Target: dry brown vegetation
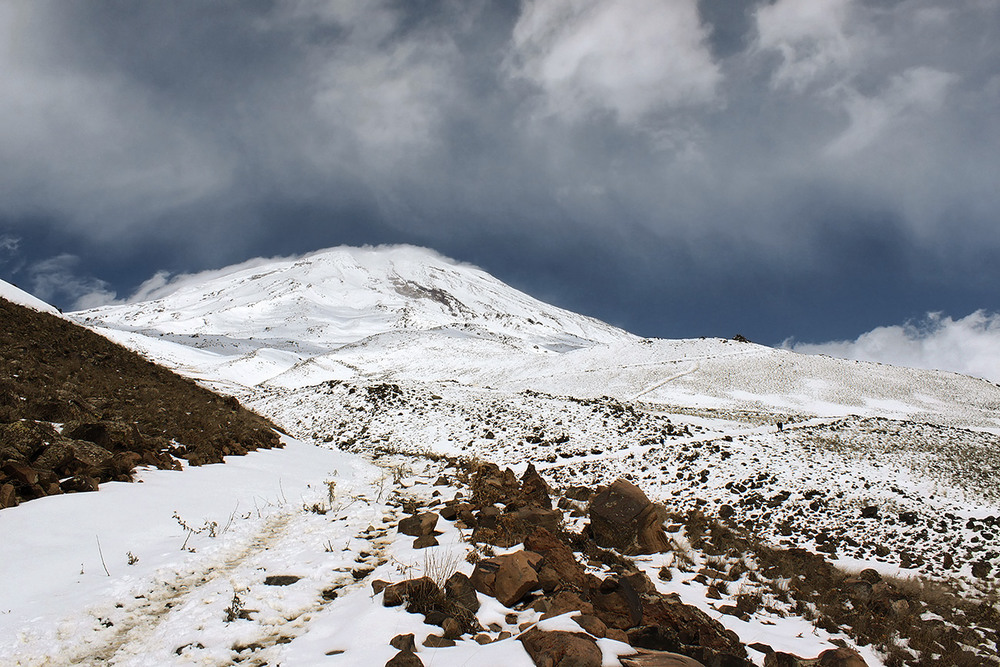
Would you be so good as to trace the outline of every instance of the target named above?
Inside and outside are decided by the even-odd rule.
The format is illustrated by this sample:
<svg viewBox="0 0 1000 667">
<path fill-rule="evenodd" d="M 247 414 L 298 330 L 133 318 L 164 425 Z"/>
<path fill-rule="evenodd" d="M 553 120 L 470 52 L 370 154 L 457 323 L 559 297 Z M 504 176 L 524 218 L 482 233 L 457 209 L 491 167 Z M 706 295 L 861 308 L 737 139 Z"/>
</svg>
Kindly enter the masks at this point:
<svg viewBox="0 0 1000 667">
<path fill-rule="evenodd" d="M 112 479 L 129 479 L 134 465 L 177 466 L 174 457 L 186 458 L 192 466 L 221 461 L 222 457 L 280 444 L 271 422 L 242 408 L 235 399 L 221 397 L 78 325 L 0 299 L 0 468 L 0 488 L 6 485 L 9 503 L 68 490 L 85 490 L 89 484 Z M 67 487 L 65 477 L 72 475 L 85 479 L 81 488 Z M 63 447 L 59 456 L 54 456 L 54 443 Z M 41 474 L 41 480 L 32 482 L 36 472 Z M 63 425 L 61 434 L 51 424 Z"/>
</svg>

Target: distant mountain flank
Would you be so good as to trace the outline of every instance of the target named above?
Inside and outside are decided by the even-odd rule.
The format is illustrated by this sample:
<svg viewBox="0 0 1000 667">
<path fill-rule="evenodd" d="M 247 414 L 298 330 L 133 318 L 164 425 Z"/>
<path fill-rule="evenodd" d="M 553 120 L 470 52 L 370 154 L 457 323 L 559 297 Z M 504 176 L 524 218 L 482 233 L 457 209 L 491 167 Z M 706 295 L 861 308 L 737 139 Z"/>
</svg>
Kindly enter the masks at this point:
<svg viewBox="0 0 1000 667">
<path fill-rule="evenodd" d="M 0 299 L 0 509 L 41 496 L 96 489 L 100 481 L 129 481 L 136 466 L 177 469 L 181 458 L 194 465 L 221 461 L 223 456 L 280 445 L 272 423 L 242 408 L 235 399 L 218 395 L 90 331 L 57 316 Z"/>
</svg>

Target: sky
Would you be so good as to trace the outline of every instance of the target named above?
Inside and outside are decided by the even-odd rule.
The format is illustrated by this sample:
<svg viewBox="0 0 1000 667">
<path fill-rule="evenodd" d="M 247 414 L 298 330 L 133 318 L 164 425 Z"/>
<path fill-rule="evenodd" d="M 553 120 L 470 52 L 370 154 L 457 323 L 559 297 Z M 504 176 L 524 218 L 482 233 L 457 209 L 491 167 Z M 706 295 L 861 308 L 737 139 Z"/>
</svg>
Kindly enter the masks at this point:
<svg viewBox="0 0 1000 667">
<path fill-rule="evenodd" d="M 68 310 L 127 298 L 153 274 L 199 272 L 256 257 L 304 253 L 338 245 L 412 243 L 470 262 L 540 299 L 611 322 L 641 335 L 674 338 L 741 334 L 756 342 L 857 355 L 905 351 L 929 364 L 963 357 L 962 345 L 1000 343 L 1000 5 L 996 0 L 602 0 L 342 0 L 175 2 L 0 0 L 0 277 Z"/>
</svg>

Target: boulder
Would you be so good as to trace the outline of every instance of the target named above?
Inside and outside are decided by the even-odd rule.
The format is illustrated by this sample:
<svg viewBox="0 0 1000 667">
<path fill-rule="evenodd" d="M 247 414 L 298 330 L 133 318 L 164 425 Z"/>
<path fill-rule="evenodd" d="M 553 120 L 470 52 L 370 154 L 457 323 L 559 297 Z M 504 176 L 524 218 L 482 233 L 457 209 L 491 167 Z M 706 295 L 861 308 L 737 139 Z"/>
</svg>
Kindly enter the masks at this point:
<svg viewBox="0 0 1000 667">
<path fill-rule="evenodd" d="M 718 665 L 750 667 L 753 663 L 748 659 L 745 648 L 735 633 L 729 631 L 721 624 L 696 607 L 682 603 L 676 596 L 652 595 L 641 595 L 642 605 L 642 625 L 628 629 L 629 642 L 633 647 L 662 651 L 681 653 L 712 667 Z"/>
<path fill-rule="evenodd" d="M 554 580 L 561 582 L 561 586 L 581 588 L 585 579 L 583 567 L 579 563 L 570 547 L 556 537 L 549 531 L 543 528 L 537 528 L 524 540 L 524 545 L 527 550 L 542 555 L 545 559 L 539 574 L 541 579 L 547 569 L 554 572 Z"/>
<path fill-rule="evenodd" d="M 591 501 L 588 509 L 591 533 L 598 545 L 615 548 L 629 555 L 656 553 L 668 550 L 671 542 L 663 530 L 659 510 L 638 487 L 624 479 L 620 479 L 599 492 Z"/>
<path fill-rule="evenodd" d="M 0 423 L 0 464 L 8 461 L 25 463 L 31 460 L 39 450 L 61 437 L 50 424 L 32 421 L 17 421 L 10 423 Z"/>
<path fill-rule="evenodd" d="M 416 537 L 432 535 L 436 526 L 438 515 L 432 512 L 425 512 L 401 519 L 397 527 L 400 533 Z"/>
<path fill-rule="evenodd" d="M 18 505 L 18 500 L 15 491 L 14 485 L 9 483 L 0 484 L 0 509 L 11 507 Z"/>
<path fill-rule="evenodd" d="M 509 467 L 503 471 L 494 463 L 484 463 L 477 468 L 471 482 L 472 496 L 472 503 L 476 506 L 481 508 L 491 506 L 498 502 L 506 505 L 520 495 L 520 485 L 513 471 Z"/>
<path fill-rule="evenodd" d="M 550 509 L 551 505 L 550 490 L 547 484 L 538 473 L 533 464 L 529 463 L 527 468 L 521 479 L 521 491 L 525 502 L 530 505 L 534 505 L 546 509 Z"/>
<path fill-rule="evenodd" d="M 599 638 L 604 638 L 607 634 L 608 629 L 605 623 L 595 616 L 587 614 L 580 614 L 572 617 L 572 620 L 577 623 L 580 627 L 593 636 Z"/>
<path fill-rule="evenodd" d="M 468 576 L 460 572 L 456 572 L 449 577 L 445 584 L 445 594 L 447 599 L 462 608 L 467 610 L 473 614 L 479 610 L 480 606 L 476 590 Z"/>
<path fill-rule="evenodd" d="M 450 647 L 455 646 L 456 642 L 452 639 L 442 636 L 433 634 L 429 634 L 425 639 L 423 643 L 425 647 L 435 648 Z"/>
<path fill-rule="evenodd" d="M 423 667 L 423 664 L 419 657 L 412 651 L 400 651 L 386 663 L 385 667 Z"/>
<path fill-rule="evenodd" d="M 437 538 L 433 535 L 423 535 L 415 539 L 412 546 L 415 549 L 422 549 L 439 545 Z"/>
<path fill-rule="evenodd" d="M 593 605 L 594 614 L 604 622 L 607 626 L 624 630 L 640 625 L 643 620 L 643 604 L 637 592 L 627 579 L 615 577 L 610 577 L 603 581 L 598 589 L 591 592 L 590 598 Z"/>
<path fill-rule="evenodd" d="M 561 511 L 530 505 L 516 510 L 506 515 L 514 525 L 522 534 L 536 527 L 540 527 L 552 531 L 558 531 L 563 516 Z"/>
<path fill-rule="evenodd" d="M 549 601 L 548 610 L 543 614 L 543 618 L 551 618 L 571 611 L 581 612 L 588 615 L 594 615 L 594 607 L 591 603 L 584 600 L 577 594 L 567 590 L 562 590 Z"/>
<path fill-rule="evenodd" d="M 701 662 L 680 654 L 670 652 L 639 649 L 636 655 L 622 656 L 618 659 L 623 667 L 705 667 Z"/>
<path fill-rule="evenodd" d="M 859 577 L 851 577 L 844 580 L 841 585 L 842 591 L 851 599 L 863 603 L 869 602 L 872 598 L 873 594 L 873 587 L 872 583 Z"/>
<path fill-rule="evenodd" d="M 32 486 L 37 484 L 39 480 L 39 472 L 27 464 L 15 462 L 10 462 L 1 467 L 0 471 L 17 486 L 27 487 Z"/>
<path fill-rule="evenodd" d="M 98 480 L 94 477 L 83 475 L 77 475 L 68 478 L 60 482 L 60 488 L 65 493 L 90 492 L 98 490 Z"/>
<path fill-rule="evenodd" d="M 543 557 L 533 552 L 520 551 L 512 554 L 482 560 L 477 563 L 470 581 L 477 591 L 494 597 L 505 606 L 512 606 L 529 592 L 539 587 L 537 569 Z"/>
<path fill-rule="evenodd" d="M 407 652 L 405 651 L 416 652 L 415 637 L 413 633 L 396 635 L 390 642 L 390 646 L 400 651 Z"/>
<path fill-rule="evenodd" d="M 517 637 L 537 667 L 556 667 L 560 665 L 578 667 L 602 667 L 602 655 L 593 638 L 584 633 L 574 633 L 562 631 L 545 632 L 534 627 Z"/>
<path fill-rule="evenodd" d="M 94 443 L 107 450 L 115 451 L 127 449 L 138 451 L 144 449 L 144 440 L 136 424 L 117 421 L 100 421 L 102 422 L 74 423 L 67 424 L 62 433 L 69 438 L 88 441 Z"/>
<path fill-rule="evenodd" d="M 54 471 L 63 476 L 68 476 L 84 474 L 96 475 L 98 468 L 112 457 L 112 452 L 97 444 L 83 440 L 75 440 L 59 439 L 48 446 L 34 462 L 35 467 Z"/>
<path fill-rule="evenodd" d="M 854 649 L 844 648 L 836 648 L 823 651 L 817 658 L 809 659 L 782 652 L 775 652 L 767 655 L 764 663 L 765 667 L 867 667 L 866 661 Z"/>
</svg>

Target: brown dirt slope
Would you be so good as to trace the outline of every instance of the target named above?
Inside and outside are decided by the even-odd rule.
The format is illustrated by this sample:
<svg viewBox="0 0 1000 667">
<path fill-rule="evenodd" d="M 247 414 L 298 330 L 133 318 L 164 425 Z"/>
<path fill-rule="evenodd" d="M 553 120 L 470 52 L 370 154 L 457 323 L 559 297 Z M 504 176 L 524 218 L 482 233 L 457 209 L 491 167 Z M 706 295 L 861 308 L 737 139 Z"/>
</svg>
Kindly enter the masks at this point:
<svg viewBox="0 0 1000 667">
<path fill-rule="evenodd" d="M 226 455 L 239 455 L 255 449 L 280 446 L 273 423 L 242 408 L 235 399 L 222 397 L 86 329 L 63 319 L 0 300 L 0 508 L 53 493 L 96 489 L 98 482 L 113 480 L 130 481 L 135 465 L 177 468 L 175 457 L 186 458 L 191 465 L 219 462 Z"/>
</svg>

